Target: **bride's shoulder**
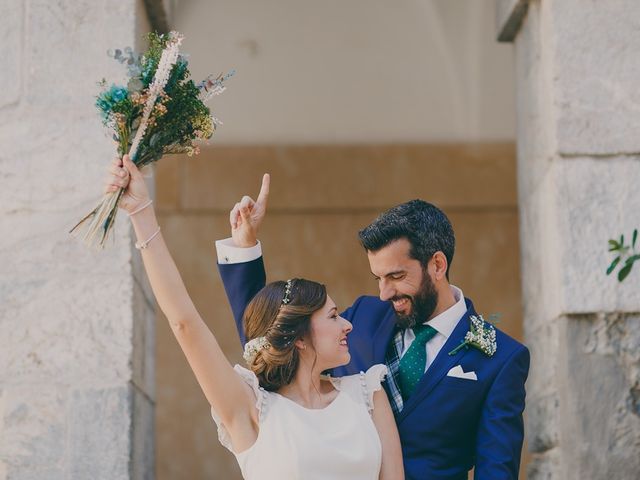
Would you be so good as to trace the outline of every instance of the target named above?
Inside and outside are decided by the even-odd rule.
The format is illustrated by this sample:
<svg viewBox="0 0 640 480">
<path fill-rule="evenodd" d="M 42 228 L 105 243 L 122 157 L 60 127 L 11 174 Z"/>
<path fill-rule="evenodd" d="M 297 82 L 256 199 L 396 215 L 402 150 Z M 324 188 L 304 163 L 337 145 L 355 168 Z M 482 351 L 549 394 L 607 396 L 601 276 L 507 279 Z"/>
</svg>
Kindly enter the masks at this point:
<svg viewBox="0 0 640 480">
<path fill-rule="evenodd" d="M 355 374 L 338 377 L 328 377 L 336 389 L 346 392 L 352 396 L 355 400 L 365 402 L 370 411 L 373 407 L 372 400 L 374 392 L 382 388 L 382 384 L 388 372 L 386 365 L 382 364 L 377 364 L 372 366 L 368 369 Z"/>
</svg>

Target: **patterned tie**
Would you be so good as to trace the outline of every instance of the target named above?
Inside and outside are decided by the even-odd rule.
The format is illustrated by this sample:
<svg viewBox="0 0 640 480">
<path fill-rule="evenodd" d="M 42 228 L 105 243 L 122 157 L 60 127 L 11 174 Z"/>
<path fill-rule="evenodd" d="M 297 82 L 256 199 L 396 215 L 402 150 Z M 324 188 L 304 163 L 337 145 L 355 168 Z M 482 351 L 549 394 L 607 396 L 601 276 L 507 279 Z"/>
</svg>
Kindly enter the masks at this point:
<svg viewBox="0 0 640 480">
<path fill-rule="evenodd" d="M 413 328 L 416 337 L 408 349 L 402 357 L 400 361 L 398 374 L 399 380 L 399 385 L 404 401 L 410 397 L 425 371 L 427 357 L 426 352 L 426 343 L 438 332 L 434 328 L 428 325 L 418 325 Z"/>
</svg>

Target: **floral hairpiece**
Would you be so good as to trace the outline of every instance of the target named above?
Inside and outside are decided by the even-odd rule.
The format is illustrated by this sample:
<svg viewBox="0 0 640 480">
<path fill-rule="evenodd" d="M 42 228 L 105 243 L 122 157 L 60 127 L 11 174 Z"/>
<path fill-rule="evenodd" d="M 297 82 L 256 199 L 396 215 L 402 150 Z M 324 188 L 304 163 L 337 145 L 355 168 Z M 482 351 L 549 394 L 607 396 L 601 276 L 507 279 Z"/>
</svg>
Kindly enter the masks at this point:
<svg viewBox="0 0 640 480">
<path fill-rule="evenodd" d="M 249 341 L 245 344 L 244 350 L 243 357 L 245 361 L 248 365 L 252 364 L 258 352 L 263 349 L 268 348 L 271 346 L 269 342 L 264 335 L 253 339 Z"/>
<path fill-rule="evenodd" d="M 290 297 L 293 281 L 293 279 L 288 279 L 286 282 L 285 289 L 285 293 L 281 303 L 281 305 L 285 305 L 289 304 L 291 300 Z"/>
</svg>

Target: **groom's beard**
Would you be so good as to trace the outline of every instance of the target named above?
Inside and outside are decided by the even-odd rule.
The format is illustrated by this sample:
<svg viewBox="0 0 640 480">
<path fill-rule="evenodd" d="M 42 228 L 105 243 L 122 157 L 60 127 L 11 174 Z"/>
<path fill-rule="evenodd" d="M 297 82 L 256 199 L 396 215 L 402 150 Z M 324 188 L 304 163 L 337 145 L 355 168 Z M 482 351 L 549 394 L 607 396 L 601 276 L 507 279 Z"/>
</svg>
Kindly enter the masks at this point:
<svg viewBox="0 0 640 480">
<path fill-rule="evenodd" d="M 413 296 L 405 295 L 396 296 L 390 299 L 391 302 L 406 299 L 410 301 L 410 309 L 408 314 L 402 314 L 396 311 L 397 325 L 403 328 L 412 328 L 416 325 L 424 322 L 428 320 L 434 312 L 437 306 L 438 300 L 438 295 L 435 286 L 425 269 L 423 272 L 423 280 L 417 293 Z"/>
</svg>

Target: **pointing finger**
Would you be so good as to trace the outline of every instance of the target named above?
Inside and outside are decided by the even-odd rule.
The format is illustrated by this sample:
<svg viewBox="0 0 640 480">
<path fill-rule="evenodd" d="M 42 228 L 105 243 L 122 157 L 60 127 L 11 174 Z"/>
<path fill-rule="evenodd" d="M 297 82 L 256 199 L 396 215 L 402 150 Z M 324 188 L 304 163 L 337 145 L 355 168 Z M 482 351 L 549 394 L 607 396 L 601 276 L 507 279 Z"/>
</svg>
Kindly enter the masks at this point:
<svg viewBox="0 0 640 480">
<path fill-rule="evenodd" d="M 270 188 L 270 176 L 267 172 L 263 176 L 260 192 L 258 196 L 257 203 L 262 204 L 266 206 L 269 194 Z"/>
</svg>

